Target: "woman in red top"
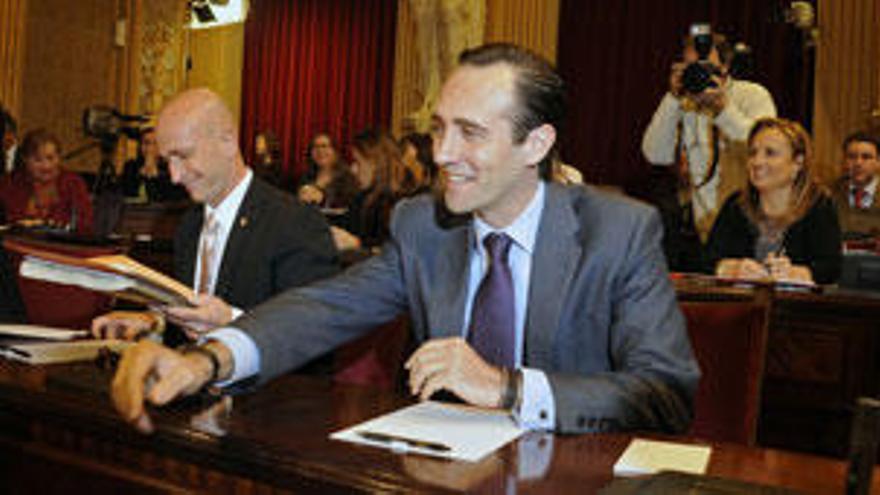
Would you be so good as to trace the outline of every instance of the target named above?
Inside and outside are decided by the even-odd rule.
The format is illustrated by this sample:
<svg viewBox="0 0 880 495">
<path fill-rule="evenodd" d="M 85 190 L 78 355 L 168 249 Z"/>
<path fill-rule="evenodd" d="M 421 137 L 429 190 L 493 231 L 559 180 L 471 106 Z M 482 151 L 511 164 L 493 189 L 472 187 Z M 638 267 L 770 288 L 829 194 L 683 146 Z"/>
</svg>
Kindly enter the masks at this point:
<svg viewBox="0 0 880 495">
<path fill-rule="evenodd" d="M 0 179 L 0 206 L 5 213 L 6 222 L 13 223 L 34 224 L 68 228 L 79 233 L 91 233 L 93 224 L 92 204 L 85 182 L 77 174 L 62 170 L 60 166 L 60 142 L 55 135 L 44 129 L 37 129 L 26 134 L 18 151 L 21 155 L 21 166 L 12 173 Z"/>
</svg>

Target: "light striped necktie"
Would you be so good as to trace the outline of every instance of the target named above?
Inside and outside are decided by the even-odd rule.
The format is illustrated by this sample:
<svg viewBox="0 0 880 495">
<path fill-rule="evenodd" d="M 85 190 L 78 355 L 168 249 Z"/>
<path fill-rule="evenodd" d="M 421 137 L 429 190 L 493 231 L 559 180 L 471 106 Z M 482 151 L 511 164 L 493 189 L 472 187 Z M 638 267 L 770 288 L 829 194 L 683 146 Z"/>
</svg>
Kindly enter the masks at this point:
<svg viewBox="0 0 880 495">
<path fill-rule="evenodd" d="M 205 218 L 201 235 L 200 252 L 199 256 L 200 262 L 200 272 L 197 290 L 197 294 L 213 294 L 213 288 L 211 283 L 212 279 L 212 275 L 215 270 L 215 251 L 217 247 L 217 236 L 219 228 L 219 223 L 213 213 L 208 213 Z"/>
</svg>

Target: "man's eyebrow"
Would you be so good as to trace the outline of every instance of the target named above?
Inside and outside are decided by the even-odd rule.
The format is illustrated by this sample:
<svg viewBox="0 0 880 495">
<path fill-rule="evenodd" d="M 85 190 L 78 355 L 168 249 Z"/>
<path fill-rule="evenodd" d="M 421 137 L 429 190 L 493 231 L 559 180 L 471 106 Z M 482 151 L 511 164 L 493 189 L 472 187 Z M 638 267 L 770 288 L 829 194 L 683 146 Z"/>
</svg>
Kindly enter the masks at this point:
<svg viewBox="0 0 880 495">
<path fill-rule="evenodd" d="M 486 126 L 478 122 L 469 119 L 463 118 L 453 118 L 453 123 L 458 126 L 482 131 L 487 131 L 490 129 Z"/>
</svg>

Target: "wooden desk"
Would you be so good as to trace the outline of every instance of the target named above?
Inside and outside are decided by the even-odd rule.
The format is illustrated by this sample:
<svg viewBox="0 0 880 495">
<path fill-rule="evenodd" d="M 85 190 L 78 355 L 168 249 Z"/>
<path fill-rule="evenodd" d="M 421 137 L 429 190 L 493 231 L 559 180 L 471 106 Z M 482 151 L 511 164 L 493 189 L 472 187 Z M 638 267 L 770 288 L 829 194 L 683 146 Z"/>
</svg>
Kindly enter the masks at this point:
<svg viewBox="0 0 880 495">
<path fill-rule="evenodd" d="M 158 493 L 195 491 L 212 493 L 363 492 L 444 492 L 465 490 L 486 493 L 593 493 L 612 480 L 611 467 L 630 439 L 623 435 L 560 436 L 531 434 L 479 463 L 446 462 L 328 440 L 329 433 L 405 404 L 407 400 L 367 388 L 337 385 L 321 379 L 287 375 L 254 393 L 236 396 L 230 413 L 199 416 L 197 404 L 181 404 L 155 412 L 159 430 L 151 436 L 140 435 L 119 420 L 111 408 L 105 388 L 111 376 L 92 365 L 29 368 L 0 361 L 0 492 L 27 493 Z M 842 493 L 845 467 L 841 461 L 779 451 L 718 444 L 713 452 L 708 473 L 719 476 L 798 489 L 806 493 Z M 875 488 L 880 490 L 880 476 L 875 475 Z"/>
<path fill-rule="evenodd" d="M 847 454 L 851 416 L 856 400 L 860 396 L 878 397 L 880 391 L 880 294 L 830 288 L 820 293 L 784 291 L 774 291 L 771 295 L 771 310 L 761 416 L 758 427 L 758 445 L 843 457 Z M 679 279 L 677 286 L 679 300 L 748 299 L 754 290 L 770 290 L 738 287 L 725 287 Z"/>
</svg>

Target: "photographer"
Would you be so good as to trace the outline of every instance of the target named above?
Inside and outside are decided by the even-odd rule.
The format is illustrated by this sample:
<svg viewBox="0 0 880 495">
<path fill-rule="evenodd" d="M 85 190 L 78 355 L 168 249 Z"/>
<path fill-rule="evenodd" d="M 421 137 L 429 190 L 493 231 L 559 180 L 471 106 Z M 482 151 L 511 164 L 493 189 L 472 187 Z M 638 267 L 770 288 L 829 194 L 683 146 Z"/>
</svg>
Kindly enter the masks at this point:
<svg viewBox="0 0 880 495">
<path fill-rule="evenodd" d="M 672 65 L 669 78 L 669 91 L 664 95 L 643 137 L 642 150 L 650 164 L 665 166 L 678 165 L 679 187 L 677 204 L 682 209 L 667 217 L 667 255 L 672 269 L 684 271 L 696 269 L 702 252 L 701 248 L 726 197 L 746 183 L 746 140 L 753 125 L 759 118 L 776 116 L 776 110 L 770 93 L 757 83 L 735 79 L 728 74 L 734 51 L 723 35 L 711 33 L 708 25 L 694 25 L 684 47 L 682 59 Z"/>
</svg>

